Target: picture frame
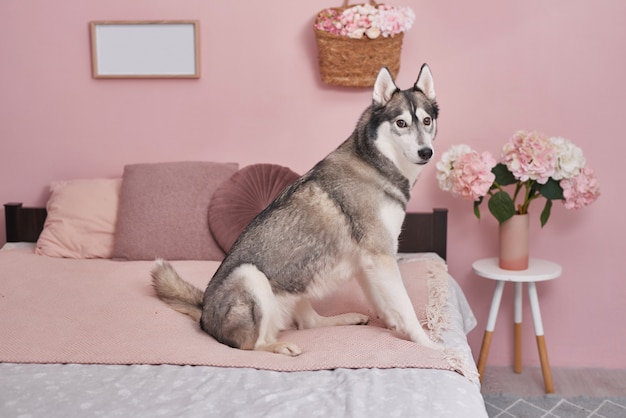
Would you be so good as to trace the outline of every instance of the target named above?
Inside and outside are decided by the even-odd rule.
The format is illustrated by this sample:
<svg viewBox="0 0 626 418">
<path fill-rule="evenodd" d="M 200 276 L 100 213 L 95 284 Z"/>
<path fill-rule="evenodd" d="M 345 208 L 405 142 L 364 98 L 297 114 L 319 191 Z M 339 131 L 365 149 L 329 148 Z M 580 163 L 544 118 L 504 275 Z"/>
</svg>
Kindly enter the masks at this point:
<svg viewBox="0 0 626 418">
<path fill-rule="evenodd" d="M 199 22 L 195 20 L 156 20 L 134 21 L 115 20 L 117 21 L 90 21 L 92 77 L 97 79 L 107 78 L 200 78 L 199 39 Z"/>
</svg>

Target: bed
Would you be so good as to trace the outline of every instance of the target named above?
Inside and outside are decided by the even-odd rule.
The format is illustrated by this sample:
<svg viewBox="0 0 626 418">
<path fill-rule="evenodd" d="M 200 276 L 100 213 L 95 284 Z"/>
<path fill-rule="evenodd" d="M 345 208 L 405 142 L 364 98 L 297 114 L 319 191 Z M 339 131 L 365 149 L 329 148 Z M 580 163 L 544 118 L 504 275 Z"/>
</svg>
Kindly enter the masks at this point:
<svg viewBox="0 0 626 418">
<path fill-rule="evenodd" d="M 46 207 L 25 207 L 19 203 L 4 204 L 7 242 L 0 252 L 0 416 L 64 417 L 71 416 L 217 416 L 270 417 L 316 416 L 487 417 L 478 378 L 466 335 L 477 323 L 460 288 L 445 266 L 447 210 L 407 214 L 400 239 L 398 259 L 405 283 L 424 328 L 445 347 L 443 351 L 430 350 L 398 337 L 375 318 L 355 283 L 346 284 L 337 294 L 316 303 L 316 309 L 325 314 L 356 310 L 372 317 L 370 325 L 283 331 L 280 336 L 298 344 L 304 351 L 298 358 L 232 349 L 215 342 L 190 320 L 159 301 L 151 288 L 149 273 L 155 257 L 167 257 L 185 278 L 203 288 L 238 233 L 297 174 L 287 168 L 271 164 L 255 164 L 241 168 L 236 164 L 197 162 L 127 164 L 120 179 L 89 179 L 53 182 Z"/>
</svg>

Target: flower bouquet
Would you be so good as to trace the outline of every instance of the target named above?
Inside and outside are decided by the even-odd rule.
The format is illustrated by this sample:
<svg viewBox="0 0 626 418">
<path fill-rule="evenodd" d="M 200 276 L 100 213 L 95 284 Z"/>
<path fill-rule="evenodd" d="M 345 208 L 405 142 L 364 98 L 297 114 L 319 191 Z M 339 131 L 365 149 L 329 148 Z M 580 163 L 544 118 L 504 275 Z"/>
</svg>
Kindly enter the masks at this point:
<svg viewBox="0 0 626 418">
<path fill-rule="evenodd" d="M 348 3 L 344 2 L 344 8 L 329 8 L 322 11 L 318 14 L 315 24 L 315 28 L 335 35 L 344 36 L 355 39 L 361 39 L 365 36 L 370 39 L 375 39 L 380 36 L 387 37 L 397 35 L 410 29 L 415 19 L 415 15 L 411 8 L 385 5 L 363 4 L 345 8 Z"/>
<path fill-rule="evenodd" d="M 488 152 L 479 153 L 466 145 L 455 145 L 442 155 L 441 160 L 436 164 L 438 182 L 441 189 L 474 201 L 474 213 L 480 219 L 480 206 L 484 199 L 488 197 L 488 209 L 501 224 L 517 214 L 527 214 L 531 203 L 540 198 L 545 198 L 545 203 L 540 216 L 541 226 L 545 225 L 550 216 L 553 200 L 562 200 L 566 208 L 581 208 L 594 202 L 599 197 L 599 185 L 593 170 L 587 167 L 582 150 L 567 139 L 547 136 L 537 132 L 518 131 L 502 148 L 501 162 L 497 163 L 494 157 Z"/>
<path fill-rule="evenodd" d="M 314 29 L 318 46 L 318 57 L 320 72 L 323 81 L 329 84 L 356 87 L 366 87 L 373 86 L 377 74 L 381 67 L 387 66 L 395 78 L 399 70 L 403 33 L 410 29 L 415 19 L 415 13 L 408 7 L 397 7 L 376 3 L 372 0 L 367 4 L 348 6 L 348 0 L 344 0 L 343 7 L 325 9 L 319 12 L 314 23 Z"/>
</svg>

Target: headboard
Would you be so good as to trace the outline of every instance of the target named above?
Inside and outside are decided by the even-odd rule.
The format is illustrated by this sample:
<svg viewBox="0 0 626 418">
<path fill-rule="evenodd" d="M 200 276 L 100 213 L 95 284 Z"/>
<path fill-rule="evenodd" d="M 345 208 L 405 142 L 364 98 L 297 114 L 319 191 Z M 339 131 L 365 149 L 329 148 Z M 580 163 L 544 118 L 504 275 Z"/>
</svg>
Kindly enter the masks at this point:
<svg viewBox="0 0 626 418">
<path fill-rule="evenodd" d="M 21 203 L 4 203 L 5 212 L 6 242 L 36 242 L 43 228 L 47 213 L 46 208 L 32 207 L 23 207 Z"/>
<path fill-rule="evenodd" d="M 447 209 L 436 209 L 430 212 L 407 213 L 403 225 L 401 234 L 399 238 L 399 252 L 405 253 L 416 252 L 435 252 L 445 260 L 447 245 Z M 45 207 L 25 207 L 20 203 L 4 203 L 5 212 L 6 242 L 36 242 L 43 228 L 47 212 Z"/>
<path fill-rule="evenodd" d="M 403 253 L 422 252 L 435 252 L 446 261 L 447 249 L 447 220 L 448 210 L 443 208 L 436 208 L 431 212 L 411 212 L 406 214 L 399 239 L 399 252 Z"/>
</svg>

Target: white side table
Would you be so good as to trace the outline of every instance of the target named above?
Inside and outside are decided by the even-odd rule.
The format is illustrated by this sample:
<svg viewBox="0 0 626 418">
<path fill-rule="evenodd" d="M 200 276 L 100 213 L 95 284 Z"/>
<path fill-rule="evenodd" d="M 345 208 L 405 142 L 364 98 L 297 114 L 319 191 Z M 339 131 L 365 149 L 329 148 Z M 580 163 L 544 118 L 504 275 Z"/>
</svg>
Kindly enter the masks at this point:
<svg viewBox="0 0 626 418">
<path fill-rule="evenodd" d="M 522 369 L 521 341 L 522 337 L 522 289 L 523 283 L 527 283 L 529 297 L 541 365 L 545 386 L 546 393 L 554 393 L 554 388 L 548 360 L 543 327 L 536 287 L 536 282 L 554 279 L 561 275 L 562 269 L 560 265 L 549 261 L 531 258 L 528 269 L 519 271 L 499 269 L 497 258 L 489 258 L 475 261 L 472 266 L 474 272 L 481 277 L 497 281 L 483 339 L 477 367 L 481 380 L 484 372 L 501 300 L 505 282 L 515 282 L 514 319 L 514 345 L 515 349 L 514 364 L 515 373 L 521 373 Z"/>
</svg>

